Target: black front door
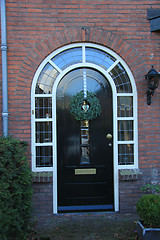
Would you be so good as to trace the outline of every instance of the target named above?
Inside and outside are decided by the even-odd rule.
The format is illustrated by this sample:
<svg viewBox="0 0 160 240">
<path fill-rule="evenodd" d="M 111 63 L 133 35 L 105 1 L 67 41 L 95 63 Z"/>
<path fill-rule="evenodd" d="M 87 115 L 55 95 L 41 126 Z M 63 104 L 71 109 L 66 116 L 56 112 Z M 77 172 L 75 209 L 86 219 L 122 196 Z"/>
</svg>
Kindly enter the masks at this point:
<svg viewBox="0 0 160 240">
<path fill-rule="evenodd" d="M 83 90 L 83 69 L 76 69 L 66 74 L 60 82 L 57 89 L 57 143 L 58 149 L 57 153 L 58 169 L 58 211 L 69 211 L 110 210 L 114 210 L 114 198 L 113 175 L 113 138 L 112 99 L 112 91 L 109 83 L 103 75 L 97 71 L 86 67 L 87 89 L 90 92 L 95 93 L 100 102 L 101 108 L 101 115 L 90 121 L 78 121 L 70 114 L 70 101 L 72 96 Z"/>
</svg>

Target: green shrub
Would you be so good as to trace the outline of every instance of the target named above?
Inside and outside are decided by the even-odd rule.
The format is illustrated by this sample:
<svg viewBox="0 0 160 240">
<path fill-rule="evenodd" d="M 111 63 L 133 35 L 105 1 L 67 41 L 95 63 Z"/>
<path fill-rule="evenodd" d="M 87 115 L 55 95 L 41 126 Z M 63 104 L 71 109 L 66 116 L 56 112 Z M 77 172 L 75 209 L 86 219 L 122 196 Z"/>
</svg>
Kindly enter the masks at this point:
<svg viewBox="0 0 160 240">
<path fill-rule="evenodd" d="M 142 196 L 139 200 L 137 204 L 137 212 L 140 217 L 144 222 L 144 225 L 147 227 L 155 227 L 159 228 L 160 226 L 160 195 L 151 194 L 147 194 L 147 195 Z"/>
<path fill-rule="evenodd" d="M 21 240 L 26 239 L 27 234 L 30 220 L 31 212 L 31 200 L 32 194 L 31 173 L 30 169 L 28 165 L 27 160 L 25 153 L 26 152 L 27 144 L 18 140 L 14 139 L 10 137 L 0 137 L 0 239 L 7 240 Z"/>
<path fill-rule="evenodd" d="M 145 192 L 149 193 L 160 194 L 160 184 L 145 184 L 143 188 L 142 186 L 142 190 Z"/>
</svg>

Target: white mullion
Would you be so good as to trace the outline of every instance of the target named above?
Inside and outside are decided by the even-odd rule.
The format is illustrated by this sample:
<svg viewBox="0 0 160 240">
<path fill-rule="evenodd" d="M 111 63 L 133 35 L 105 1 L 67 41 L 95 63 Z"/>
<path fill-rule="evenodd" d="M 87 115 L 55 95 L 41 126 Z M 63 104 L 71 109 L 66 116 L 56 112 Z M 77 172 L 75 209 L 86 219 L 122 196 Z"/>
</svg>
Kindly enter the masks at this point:
<svg viewBox="0 0 160 240">
<path fill-rule="evenodd" d="M 36 172 L 48 172 L 53 171 L 53 167 L 36 167 Z"/>
<path fill-rule="evenodd" d="M 134 144 L 134 143 L 133 139 L 132 141 L 117 141 L 118 145 L 121 144 L 125 145 L 126 144 Z"/>
<path fill-rule="evenodd" d="M 126 164 L 122 165 L 123 164 L 119 165 L 118 166 L 119 171 L 121 169 L 133 169 L 138 168 L 134 165 L 136 164 L 128 164 L 124 165 Z"/>
<path fill-rule="evenodd" d="M 82 46 L 82 63 L 86 63 L 86 57 L 85 46 Z"/>
<path fill-rule="evenodd" d="M 54 119 L 52 118 L 39 118 L 35 119 L 35 122 L 50 122 Z"/>
<path fill-rule="evenodd" d="M 134 89 L 133 104 L 133 116 L 135 120 L 134 121 L 134 126 L 133 124 L 134 130 L 134 143 L 135 141 L 134 146 L 134 163 L 136 168 L 138 168 L 138 128 L 137 113 L 137 94 L 136 89 Z"/>
<path fill-rule="evenodd" d="M 128 96 L 134 96 L 134 94 L 132 93 L 117 93 L 117 96 L 128 97 L 126 96 L 130 97 Z"/>
<path fill-rule="evenodd" d="M 47 61 L 60 73 L 63 71 L 51 60 Z"/>
<path fill-rule="evenodd" d="M 52 94 L 35 94 L 34 97 L 42 97 L 40 98 L 45 97 L 52 97 Z"/>
<path fill-rule="evenodd" d="M 119 62 L 119 60 L 116 60 L 106 71 L 106 73 L 109 73 Z"/>
<path fill-rule="evenodd" d="M 115 211 L 118 211 L 119 209 L 119 200 L 118 202 L 119 196 L 119 190 L 118 192 L 119 186 L 118 168 L 118 146 L 117 142 L 118 138 L 118 133 L 117 116 L 117 98 L 116 94 L 117 94 L 116 90 L 115 85 L 111 85 L 112 87 L 112 93 L 113 101 L 112 99 L 113 117 L 113 150 L 113 157 L 114 175 L 114 199 Z M 116 97 L 113 97 L 114 96 Z"/>
<path fill-rule="evenodd" d="M 56 136 L 56 90 L 55 93 L 52 93 L 52 114 L 53 118 L 52 119 L 52 142 L 54 143 L 53 146 L 53 158 L 55 158 L 55 152 L 57 151 L 56 146 L 56 139 L 57 141 Z M 53 162 L 54 164 L 54 161 Z"/>
<path fill-rule="evenodd" d="M 32 141 L 31 147 L 32 155 L 32 171 L 36 171 L 36 151 L 35 147 L 36 149 L 35 144 L 35 98 L 34 93 L 31 97 L 31 125 Z M 32 89 L 32 93 L 34 90 L 35 89 Z"/>
<path fill-rule="evenodd" d="M 47 143 L 43 142 L 45 143 L 35 143 L 36 148 L 38 146 L 52 146 L 54 144 L 51 142 L 45 142 Z"/>
<path fill-rule="evenodd" d="M 53 197 L 53 213 L 57 213 L 58 204 L 58 200 L 57 185 L 57 154 L 57 136 L 56 121 L 57 123 L 56 116 L 56 92 L 58 83 L 54 85 L 52 93 L 52 102 L 54 105 L 54 106 L 52 105 L 52 115 L 54 119 L 54 121 L 52 123 L 53 132 L 52 137 L 54 143 L 53 146 Z"/>
<path fill-rule="evenodd" d="M 117 117 L 117 120 L 133 120 L 134 122 L 134 117 Z"/>
</svg>

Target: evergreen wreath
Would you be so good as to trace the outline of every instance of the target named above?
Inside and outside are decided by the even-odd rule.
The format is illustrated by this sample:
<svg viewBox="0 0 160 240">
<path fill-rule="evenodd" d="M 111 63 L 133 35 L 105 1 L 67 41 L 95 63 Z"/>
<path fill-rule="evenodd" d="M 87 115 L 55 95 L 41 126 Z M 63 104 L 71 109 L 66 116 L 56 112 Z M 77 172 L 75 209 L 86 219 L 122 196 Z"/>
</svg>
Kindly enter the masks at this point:
<svg viewBox="0 0 160 240">
<path fill-rule="evenodd" d="M 101 108 L 99 100 L 96 96 L 96 94 L 92 93 L 87 91 L 87 97 L 88 98 L 84 99 L 84 91 L 82 90 L 83 91 L 79 92 L 71 98 L 70 109 L 71 114 L 73 115 L 76 120 L 90 120 L 94 119 L 98 116 L 99 116 L 101 112 Z"/>
</svg>

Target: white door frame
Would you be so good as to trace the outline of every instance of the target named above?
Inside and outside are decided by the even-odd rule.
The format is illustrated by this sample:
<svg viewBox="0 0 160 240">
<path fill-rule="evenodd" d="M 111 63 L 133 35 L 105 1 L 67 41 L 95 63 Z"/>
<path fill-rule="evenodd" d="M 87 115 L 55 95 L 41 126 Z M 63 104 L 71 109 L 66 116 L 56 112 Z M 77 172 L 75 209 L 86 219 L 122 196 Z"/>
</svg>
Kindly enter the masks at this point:
<svg viewBox="0 0 160 240">
<path fill-rule="evenodd" d="M 63 76 L 70 71 L 81 67 L 82 68 L 86 67 L 91 68 L 97 70 L 103 74 L 105 75 L 105 76 L 108 80 L 111 86 L 113 99 L 112 98 L 113 116 L 113 165 L 113 172 L 114 192 L 114 210 L 117 211 L 119 210 L 119 203 L 118 198 L 119 200 L 118 185 L 118 154 L 116 154 L 117 149 L 116 148 L 116 139 L 115 134 L 117 131 L 117 122 L 115 121 L 117 113 L 117 98 L 113 96 L 117 95 L 116 94 L 116 88 L 110 75 L 104 71 L 104 69 L 94 64 L 75 64 L 77 65 L 73 65 L 65 70 L 62 74 L 59 75 L 54 84 L 53 89 L 53 101 L 55 108 L 54 106 L 53 113 L 53 118 L 55 119 L 54 123 L 55 135 L 54 141 L 55 145 L 53 152 L 54 152 L 53 160 L 54 158 L 53 167 L 53 213 L 57 215 L 58 203 L 57 184 L 57 141 L 56 116 L 56 95 L 57 87 Z"/>
</svg>

